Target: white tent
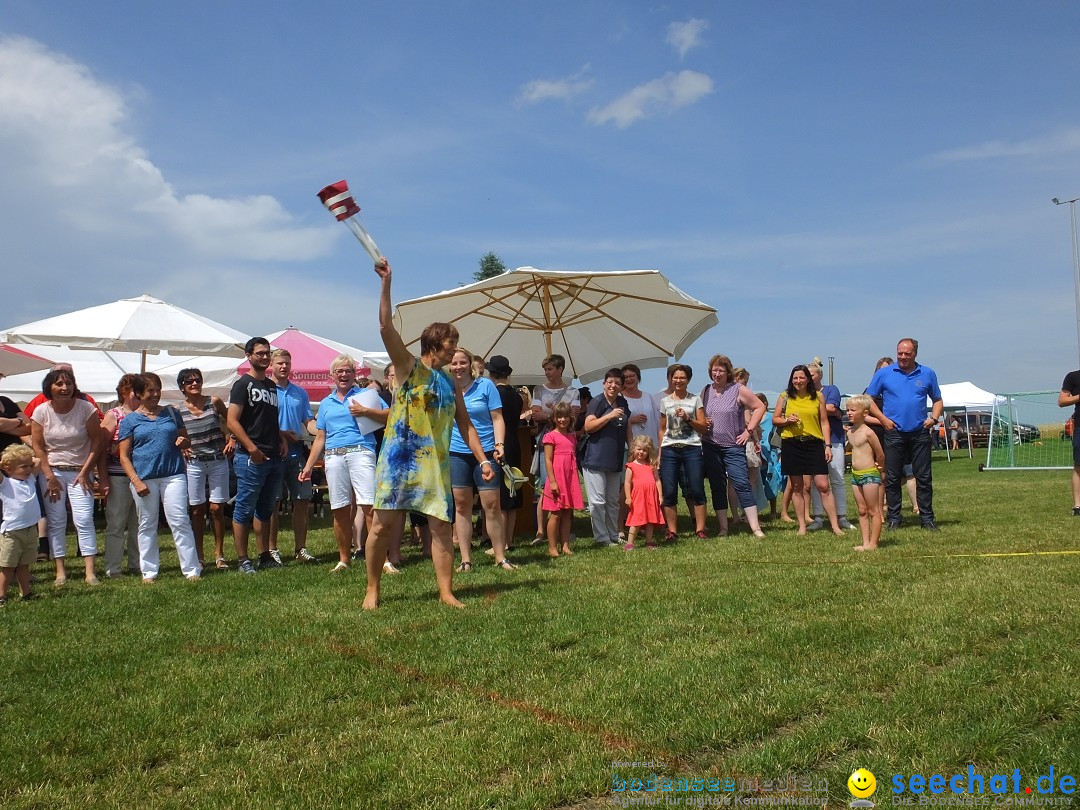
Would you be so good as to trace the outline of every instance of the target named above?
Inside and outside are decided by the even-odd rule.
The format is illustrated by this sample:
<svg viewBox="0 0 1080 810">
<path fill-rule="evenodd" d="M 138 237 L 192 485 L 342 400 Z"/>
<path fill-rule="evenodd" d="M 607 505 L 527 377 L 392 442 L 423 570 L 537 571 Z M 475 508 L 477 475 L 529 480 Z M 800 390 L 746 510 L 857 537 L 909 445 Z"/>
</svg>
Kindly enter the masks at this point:
<svg viewBox="0 0 1080 810">
<path fill-rule="evenodd" d="M 949 411 L 976 409 L 992 409 L 997 404 L 1004 401 L 1004 398 L 983 389 L 968 381 L 956 383 L 940 385 L 944 410 Z M 970 428 L 966 427 L 969 458 L 973 457 L 973 451 Z M 951 461 L 951 448 L 947 440 L 946 450 Z M 930 400 L 928 396 L 927 401 L 929 406 Z"/>
<path fill-rule="evenodd" d="M 72 367 L 80 390 L 102 404 L 116 400 L 115 388 L 121 376 L 126 373 L 139 373 L 143 359 L 142 353 L 73 349 L 63 346 L 33 349 L 44 352 L 55 363 L 69 363 Z M 179 401 L 182 397 L 175 384 L 175 377 L 179 370 L 186 367 L 198 367 L 203 371 L 207 392 L 227 400 L 232 382 L 237 378 L 236 369 L 240 361 L 236 358 L 218 357 L 182 357 L 160 355 L 147 358 L 147 370 L 160 374 L 163 384 L 163 401 Z M 6 377 L 0 381 L 0 393 L 17 402 L 27 402 L 42 392 L 41 385 L 46 372 L 38 371 Z M 27 345 L 5 344 L 26 350 Z"/>
</svg>

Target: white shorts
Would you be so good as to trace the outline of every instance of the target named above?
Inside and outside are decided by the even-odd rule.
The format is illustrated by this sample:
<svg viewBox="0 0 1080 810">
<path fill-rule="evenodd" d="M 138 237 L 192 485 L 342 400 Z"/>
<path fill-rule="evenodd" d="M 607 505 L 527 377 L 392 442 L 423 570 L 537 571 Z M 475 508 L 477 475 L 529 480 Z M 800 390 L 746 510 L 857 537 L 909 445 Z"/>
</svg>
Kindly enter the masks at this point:
<svg viewBox="0 0 1080 810">
<path fill-rule="evenodd" d="M 200 505 L 206 503 L 207 484 L 209 483 L 210 494 L 209 499 L 211 503 L 226 503 L 229 499 L 229 461 L 225 459 L 205 461 L 188 460 L 186 470 L 188 490 L 188 501 L 191 506 Z"/>
<path fill-rule="evenodd" d="M 374 504 L 376 455 L 373 451 L 364 448 L 342 455 L 326 455 L 324 461 L 325 473 L 331 510 L 338 509 L 351 504 L 355 493 L 355 503 L 359 505 L 370 505 Z"/>
</svg>

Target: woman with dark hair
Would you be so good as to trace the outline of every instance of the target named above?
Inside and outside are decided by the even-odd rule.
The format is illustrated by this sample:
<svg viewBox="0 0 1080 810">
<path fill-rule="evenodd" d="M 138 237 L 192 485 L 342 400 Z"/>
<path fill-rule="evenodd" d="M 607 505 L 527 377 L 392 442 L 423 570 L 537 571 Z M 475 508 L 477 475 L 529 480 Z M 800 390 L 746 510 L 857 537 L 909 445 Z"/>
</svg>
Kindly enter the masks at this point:
<svg viewBox="0 0 1080 810">
<path fill-rule="evenodd" d="M 513 371 L 506 356 L 494 355 L 486 362 L 485 366 L 500 396 L 502 418 L 504 425 L 504 441 L 503 464 L 512 467 L 521 468 L 521 450 L 518 434 L 524 402 L 520 394 L 508 381 Z M 523 495 L 520 486 L 513 495 L 505 484 L 504 476 L 500 476 L 500 506 L 503 512 L 503 542 L 504 552 L 511 548 L 518 511 L 523 503 Z"/>
<path fill-rule="evenodd" d="M 66 547 L 67 507 L 69 503 L 84 564 L 86 583 L 93 585 L 99 584 L 94 569 L 97 547 L 93 513 L 94 508 L 93 473 L 98 466 L 98 492 L 107 497 L 110 483 L 102 456 L 106 437 L 101 428 L 97 409 L 80 395 L 72 372 L 64 367 L 49 372 L 43 380 L 42 391 L 46 401 L 33 411 L 31 429 L 32 445 L 46 481 L 44 504 L 50 543 L 56 567 L 56 586 L 66 584 Z"/>
<path fill-rule="evenodd" d="M 201 571 L 188 512 L 187 480 L 182 452 L 190 443 L 179 412 L 171 406 L 160 406 L 161 382 L 159 375 L 144 372 L 133 381 L 133 390 L 140 400 L 139 408 L 124 419 L 120 428 L 120 460 L 129 479 L 139 516 L 140 567 L 144 583 L 153 583 L 159 574 L 160 554 L 158 535 L 159 513 L 163 510 L 174 540 L 182 574 L 189 580 L 199 580 Z"/>
<path fill-rule="evenodd" d="M 177 408 L 191 444 L 182 452 L 186 461 L 187 494 L 191 513 L 191 523 L 200 567 L 205 568 L 204 539 L 208 510 L 215 543 L 215 567 L 219 570 L 229 570 L 224 554 L 225 516 L 224 507 L 230 498 L 229 461 L 235 450 L 235 440 L 225 435 L 222 425 L 227 416 L 226 406 L 220 397 L 203 395 L 203 375 L 199 368 L 185 368 L 177 374 L 177 384 L 185 399 Z"/>
<path fill-rule="evenodd" d="M 111 439 L 107 449 L 107 469 L 110 481 L 109 495 L 106 503 L 105 560 L 105 575 L 114 579 L 123 575 L 121 566 L 126 542 L 129 572 L 135 573 L 139 571 L 138 529 L 138 515 L 134 499 L 128 486 L 128 480 L 119 458 L 119 427 L 123 420 L 139 407 L 140 401 L 133 389 L 133 383 L 138 375 L 125 373 L 117 383 L 116 391 L 120 404 L 108 410 L 101 424 L 102 428 Z"/>
<path fill-rule="evenodd" d="M 584 429 L 587 437 L 581 464 L 595 544 L 605 547 L 617 547 L 619 531 L 618 521 L 623 492 L 626 449 L 632 437 L 628 419 L 629 407 L 620 392 L 622 387 L 622 371 L 618 368 L 611 368 L 605 374 L 602 393 L 590 402 L 584 424 Z"/>
<path fill-rule="evenodd" d="M 462 396 L 443 367 L 452 361 L 458 344 L 458 331 L 451 323 L 431 323 L 420 336 L 420 358 L 413 357 L 393 324 L 391 293 L 392 271 L 385 258 L 374 267 L 381 280 L 379 316 L 382 339 L 395 368 L 399 385 L 395 393 L 376 470 L 375 516 L 367 547 L 367 588 L 363 604 L 364 610 L 373 610 L 379 605 L 381 578 L 390 536 L 401 537 L 405 515 L 412 510 L 428 515 L 432 541 L 432 555 L 440 601 L 454 607 L 465 607 L 452 592 L 454 552 L 452 528 L 454 506 L 450 476 L 449 445 L 454 422 L 479 465 L 482 481 L 494 480 L 493 463 L 487 458 Z"/>
<path fill-rule="evenodd" d="M 660 474 L 663 497 L 663 508 L 668 523 L 666 541 L 673 541 L 677 535 L 677 502 L 680 480 L 684 478 L 687 489 L 686 496 L 692 508 L 696 535 L 699 539 L 706 539 L 706 500 L 704 484 L 704 465 L 700 434 L 708 429 L 703 404 L 699 396 L 688 392 L 687 387 L 692 375 L 692 368 L 683 364 L 674 364 L 667 369 L 672 391 L 660 400 L 660 424 L 661 438 Z"/>
<path fill-rule="evenodd" d="M 712 384 L 703 389 L 702 396 L 707 427 L 702 439 L 705 471 L 712 491 L 713 503 L 721 537 L 728 533 L 728 482 L 730 481 L 751 530 L 758 538 L 765 536 L 760 527 L 757 502 L 754 495 L 750 475 L 760 477 L 759 469 L 747 466 L 747 447 L 764 417 L 766 408 L 750 389 L 736 380 L 736 376 L 728 356 L 717 354 L 709 360 L 709 371 Z M 746 414 L 748 410 L 751 414 L 748 424 Z"/>
<path fill-rule="evenodd" d="M 844 534 L 838 523 L 833 495 L 829 486 L 828 465 L 832 451 L 824 437 L 828 427 L 824 396 L 816 389 L 807 365 L 797 365 L 791 371 L 787 388 L 778 398 L 772 421 L 780 430 L 782 442 L 781 453 L 781 469 L 791 482 L 793 499 L 799 527 L 797 533 L 804 536 L 807 532 L 806 505 L 809 499 L 811 482 L 817 488 L 834 534 Z"/>
</svg>

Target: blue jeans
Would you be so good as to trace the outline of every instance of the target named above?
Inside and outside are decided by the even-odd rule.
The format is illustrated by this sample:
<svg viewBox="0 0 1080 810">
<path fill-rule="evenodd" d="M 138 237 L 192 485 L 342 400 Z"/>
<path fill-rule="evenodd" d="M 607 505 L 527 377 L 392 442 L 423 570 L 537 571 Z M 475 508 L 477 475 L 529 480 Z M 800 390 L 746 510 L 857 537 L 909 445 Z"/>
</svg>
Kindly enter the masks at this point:
<svg viewBox="0 0 1080 810">
<path fill-rule="evenodd" d="M 885 431 L 884 449 L 886 464 L 885 486 L 887 505 L 887 522 L 897 524 L 901 522 L 902 482 L 904 466 L 910 464 L 916 483 L 916 498 L 920 518 L 923 524 L 935 521 L 932 503 L 931 439 L 928 430 L 921 429 L 904 433 L 897 430 Z"/>
<path fill-rule="evenodd" d="M 714 510 L 721 513 L 728 508 L 727 481 L 730 480 L 738 499 L 739 505 L 743 509 L 757 505 L 749 476 L 751 474 L 747 463 L 745 446 L 722 447 L 703 441 L 704 469 L 710 485 Z M 758 469 L 752 473 L 759 475 Z"/>
<path fill-rule="evenodd" d="M 282 458 L 270 458 L 262 464 L 253 464 L 248 454 L 237 451 L 234 458 L 234 470 L 237 481 L 237 490 L 233 514 L 233 521 L 241 525 L 251 525 L 253 517 L 261 521 L 268 520 L 272 515 L 283 485 L 284 463 Z"/>
<path fill-rule="evenodd" d="M 687 486 L 684 490 L 684 494 L 693 505 L 706 505 L 704 485 L 704 463 L 701 447 L 696 445 L 685 445 L 681 446 L 669 445 L 662 448 L 661 453 L 660 473 L 663 495 L 663 505 L 667 507 L 676 507 L 678 498 L 678 487 L 681 476 L 684 472 Z"/>
</svg>

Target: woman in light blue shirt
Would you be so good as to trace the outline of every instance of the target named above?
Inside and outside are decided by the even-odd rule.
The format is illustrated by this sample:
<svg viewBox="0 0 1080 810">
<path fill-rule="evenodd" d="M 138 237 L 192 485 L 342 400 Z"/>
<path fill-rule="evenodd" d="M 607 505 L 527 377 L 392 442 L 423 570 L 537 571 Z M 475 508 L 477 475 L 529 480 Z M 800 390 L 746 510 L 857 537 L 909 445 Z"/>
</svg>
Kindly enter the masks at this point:
<svg viewBox="0 0 1080 810">
<path fill-rule="evenodd" d="M 487 458 L 484 463 L 493 466 L 495 474 L 491 481 L 485 481 L 481 474 L 482 463 L 477 461 L 455 424 L 452 431 L 450 450 L 451 481 L 455 507 L 454 526 L 462 560 L 457 570 L 464 573 L 471 570 L 472 511 L 474 490 L 478 490 L 488 533 L 491 538 L 496 564 L 505 570 L 512 570 L 516 567 L 505 558 L 504 517 L 500 504 L 499 481 L 502 473 L 499 465 L 503 458 L 505 433 L 501 397 L 495 384 L 489 378 L 473 376 L 473 354 L 458 346 L 449 367 L 451 376 L 460 391 Z"/>
</svg>

